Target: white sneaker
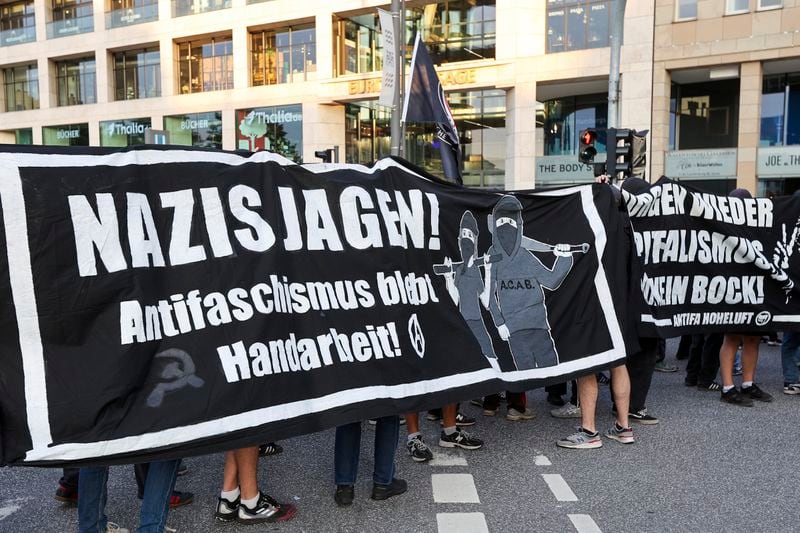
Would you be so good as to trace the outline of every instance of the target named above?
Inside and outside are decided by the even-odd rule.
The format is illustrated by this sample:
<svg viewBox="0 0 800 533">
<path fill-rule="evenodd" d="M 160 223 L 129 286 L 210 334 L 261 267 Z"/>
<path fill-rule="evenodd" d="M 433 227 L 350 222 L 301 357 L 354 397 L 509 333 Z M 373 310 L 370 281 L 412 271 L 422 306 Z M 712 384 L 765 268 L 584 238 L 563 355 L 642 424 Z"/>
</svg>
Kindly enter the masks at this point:
<svg viewBox="0 0 800 533">
<path fill-rule="evenodd" d="M 106 533 L 130 533 L 129 529 L 120 527 L 118 524 L 111 522 L 107 522 Z"/>
<path fill-rule="evenodd" d="M 514 408 L 509 408 L 505 418 L 511 421 L 530 420 L 535 418 L 535 412 L 530 408 L 526 408 L 523 413 Z"/>
<path fill-rule="evenodd" d="M 177 529 L 176 528 L 172 528 L 168 526 L 165 526 L 164 531 L 164 533 L 177 533 Z"/>
<path fill-rule="evenodd" d="M 582 414 L 581 412 L 581 408 L 569 402 L 564 405 L 558 408 L 552 409 L 550 412 L 551 416 L 558 418 L 581 418 Z"/>
<path fill-rule="evenodd" d="M 789 395 L 800 395 L 800 383 L 795 383 L 793 384 L 785 384 L 783 388 L 783 393 Z"/>
</svg>

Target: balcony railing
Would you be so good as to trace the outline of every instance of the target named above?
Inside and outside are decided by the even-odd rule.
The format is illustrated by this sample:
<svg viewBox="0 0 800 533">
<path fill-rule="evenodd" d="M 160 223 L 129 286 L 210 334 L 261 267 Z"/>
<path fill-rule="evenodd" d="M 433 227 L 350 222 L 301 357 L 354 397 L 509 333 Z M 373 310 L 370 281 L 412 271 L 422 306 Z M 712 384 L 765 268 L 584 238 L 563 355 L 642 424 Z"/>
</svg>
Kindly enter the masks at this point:
<svg viewBox="0 0 800 533">
<path fill-rule="evenodd" d="M 128 8 L 113 10 L 106 13 L 106 29 L 128 26 L 143 23 L 155 21 L 159 18 L 157 2 Z"/>
<path fill-rule="evenodd" d="M 91 32 L 94 30 L 93 23 L 93 16 L 89 15 L 86 16 L 49 22 L 47 25 L 47 38 L 50 39 Z"/>
<path fill-rule="evenodd" d="M 8 46 L 25 43 L 32 42 L 36 40 L 35 26 L 27 26 L 29 27 L 17 28 L 8 30 L 0 31 L 0 46 Z"/>
<path fill-rule="evenodd" d="M 177 17 L 202 13 L 230 8 L 232 3 L 232 0 L 172 0 L 172 12 L 174 17 Z"/>
</svg>

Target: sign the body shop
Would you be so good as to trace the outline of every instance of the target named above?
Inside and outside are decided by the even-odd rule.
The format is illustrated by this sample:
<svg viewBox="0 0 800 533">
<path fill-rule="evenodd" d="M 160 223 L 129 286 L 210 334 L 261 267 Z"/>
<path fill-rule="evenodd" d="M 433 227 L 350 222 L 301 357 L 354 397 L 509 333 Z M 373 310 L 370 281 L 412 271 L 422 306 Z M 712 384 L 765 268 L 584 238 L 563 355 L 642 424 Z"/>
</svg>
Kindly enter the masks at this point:
<svg viewBox="0 0 800 533">
<path fill-rule="evenodd" d="M 591 165 L 587 165 L 579 162 L 576 155 L 553 155 L 549 156 L 540 156 L 536 157 L 536 185 L 546 185 L 582 182 L 591 183 L 594 178 L 593 169 Z M 605 158 L 605 154 L 598 154 L 596 161 L 601 162 Z"/>
<path fill-rule="evenodd" d="M 760 178 L 771 177 L 795 177 L 800 176 L 800 145 L 789 146 L 761 148 L 758 150 L 757 167 L 757 173 Z"/>
<path fill-rule="evenodd" d="M 733 148 L 723 149 L 681 150 L 666 152 L 665 174 L 672 178 L 694 178 L 698 179 L 717 178 L 728 178 L 737 176 L 737 149 Z"/>
</svg>

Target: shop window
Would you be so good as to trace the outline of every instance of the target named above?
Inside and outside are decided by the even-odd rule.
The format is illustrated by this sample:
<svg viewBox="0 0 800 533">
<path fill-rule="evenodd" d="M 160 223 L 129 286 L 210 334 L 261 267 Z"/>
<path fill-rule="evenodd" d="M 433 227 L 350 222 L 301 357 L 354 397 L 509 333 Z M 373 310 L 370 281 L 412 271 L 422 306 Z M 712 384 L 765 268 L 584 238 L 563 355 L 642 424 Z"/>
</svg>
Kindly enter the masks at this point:
<svg viewBox="0 0 800 533">
<path fill-rule="evenodd" d="M 57 100 L 58 106 L 88 104 L 96 102 L 96 83 L 95 60 L 93 56 L 82 58 L 55 62 L 57 93 Z"/>
<path fill-rule="evenodd" d="M 100 146 L 120 147 L 145 144 L 145 130 L 151 126 L 151 121 L 148 117 L 147 118 L 132 119 L 105 121 L 101 121 L 99 125 L 100 129 Z"/>
<path fill-rule="evenodd" d="M 251 82 L 253 86 L 269 85 L 302 81 L 307 81 L 309 73 L 316 71 L 316 36 L 314 24 L 310 24 L 259 31 L 250 33 L 252 61 Z"/>
<path fill-rule="evenodd" d="M 25 0 L 7 3 L 0 5 L 0 46 L 7 46 L 36 41 L 35 24 L 34 4 L 33 0 Z"/>
<path fill-rule="evenodd" d="M 232 41 L 230 36 L 225 36 L 184 42 L 179 44 L 179 80 L 180 94 L 185 94 L 232 89 L 234 80 L 233 71 L 233 60 Z"/>
<path fill-rule="evenodd" d="M 670 112 L 676 125 L 671 130 L 670 144 L 678 150 L 722 148 L 732 148 L 738 145 L 738 118 L 739 78 L 735 79 L 691 84 L 672 84 L 672 96 L 675 102 L 674 109 Z"/>
<path fill-rule="evenodd" d="M 787 74 L 768 75 L 763 78 L 761 105 L 760 138 L 760 146 L 779 146 L 800 144 L 800 73 L 789 73 Z"/>
<path fill-rule="evenodd" d="M 609 46 L 609 22 L 611 1 L 603 0 L 548 0 L 547 7 L 547 52 L 552 53 Z"/>
<path fill-rule="evenodd" d="M 302 129 L 302 104 L 236 110 L 236 128 L 237 148 L 250 151 L 267 150 L 281 155 L 298 163 L 302 163 L 302 146 L 303 142 Z"/>
<path fill-rule="evenodd" d="M 603 94 L 596 94 L 568 97 L 555 99 L 544 102 L 544 120 L 543 125 L 544 155 L 577 155 L 580 132 L 587 128 L 597 128 L 603 132 L 607 126 L 607 96 Z M 605 138 L 601 135 L 594 144 L 600 153 L 605 153 Z"/>
<path fill-rule="evenodd" d="M 33 145 L 33 139 L 32 128 L 24 128 L 15 130 L 15 143 L 18 145 Z"/>
<path fill-rule="evenodd" d="M 16 111 L 38 109 L 39 105 L 38 69 L 35 63 L 21 66 L 7 68 L 2 71 L 3 76 L 5 100 L 5 111 Z"/>
<path fill-rule="evenodd" d="M 169 132 L 170 144 L 202 147 L 218 149 L 222 149 L 222 126 L 221 111 L 212 112 L 183 114 L 164 117 L 164 129 Z"/>
<path fill-rule="evenodd" d="M 160 59 L 160 50 L 156 47 L 117 52 L 113 54 L 113 62 L 115 89 L 115 100 L 127 100 L 144 98 L 157 97 L 161 95 Z"/>
<path fill-rule="evenodd" d="M 43 139 L 43 145 L 68 146 L 89 146 L 89 138 L 88 123 L 75 124 L 56 126 L 42 127 Z"/>
</svg>

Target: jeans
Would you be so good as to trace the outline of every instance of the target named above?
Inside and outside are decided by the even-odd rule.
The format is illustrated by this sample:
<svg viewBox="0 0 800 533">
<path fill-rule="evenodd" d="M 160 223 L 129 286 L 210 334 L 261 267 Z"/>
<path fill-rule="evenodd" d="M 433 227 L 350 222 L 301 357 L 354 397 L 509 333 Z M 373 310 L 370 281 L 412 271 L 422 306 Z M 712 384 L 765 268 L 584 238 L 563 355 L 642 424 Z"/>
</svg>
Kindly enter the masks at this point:
<svg viewBox="0 0 800 533">
<path fill-rule="evenodd" d="M 397 415 L 378 418 L 375 428 L 375 443 L 373 480 L 375 484 L 384 485 L 390 484 L 394 478 L 395 466 L 395 457 L 399 435 L 399 419 Z M 361 439 L 361 421 L 336 427 L 334 464 L 336 485 L 354 485 L 357 477 Z"/>
<path fill-rule="evenodd" d="M 783 340 L 781 348 L 781 355 L 783 371 L 783 379 L 785 383 L 794 384 L 800 382 L 800 378 L 798 374 L 797 362 L 800 361 L 800 332 L 784 332 Z"/>
<path fill-rule="evenodd" d="M 180 460 L 150 462 L 140 513 L 140 524 L 137 533 L 163 533 L 169 509 L 169 502 L 175 483 Z M 108 521 L 105 511 L 107 496 L 108 467 L 81 468 L 79 477 L 78 526 L 79 533 L 105 533 Z"/>
</svg>

